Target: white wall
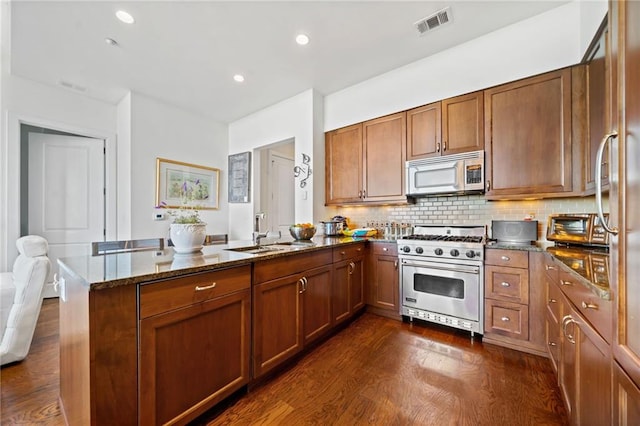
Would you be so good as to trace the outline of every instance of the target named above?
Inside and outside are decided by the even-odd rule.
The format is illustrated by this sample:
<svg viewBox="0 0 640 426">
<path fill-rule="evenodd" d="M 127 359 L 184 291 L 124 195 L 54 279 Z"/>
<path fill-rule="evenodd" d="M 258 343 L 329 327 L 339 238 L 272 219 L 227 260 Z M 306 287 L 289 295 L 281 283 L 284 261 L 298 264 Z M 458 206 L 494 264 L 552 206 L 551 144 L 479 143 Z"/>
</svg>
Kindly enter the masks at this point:
<svg viewBox="0 0 640 426">
<path fill-rule="evenodd" d="M 228 233 L 227 172 L 228 141 L 227 136 L 227 126 L 200 115 L 183 110 L 134 92 L 131 96 L 130 107 L 131 111 L 130 124 L 131 128 L 130 157 L 131 170 L 130 195 L 131 238 L 167 237 L 171 217 L 161 221 L 154 221 L 156 185 L 156 158 L 158 157 L 220 169 L 219 210 L 201 210 L 201 217 L 207 224 L 207 233 L 211 234 Z"/>
<path fill-rule="evenodd" d="M 313 222 L 325 212 L 313 207 L 315 195 L 320 185 L 324 186 L 324 158 L 317 159 L 317 146 L 323 146 L 322 130 L 314 129 L 318 122 L 313 118 L 318 114 L 323 115 L 316 107 L 322 103 L 317 101 L 319 96 L 314 90 L 309 90 L 270 107 L 229 124 L 229 154 L 245 152 L 293 138 L 295 147 L 295 165 L 301 164 L 301 154 L 304 153 L 311 156 L 313 165 L 313 173 L 306 187 L 301 189 L 296 179 L 295 208 L 295 222 Z M 256 201 L 256 176 L 260 175 L 253 168 L 251 176 L 251 203 L 229 203 L 229 215 L 230 239 L 251 239 L 254 209 Z M 252 153 L 252 167 L 255 162 L 255 153 Z"/>
<path fill-rule="evenodd" d="M 421 60 L 326 96 L 324 111 L 324 132 L 348 125 L 444 99 L 578 63 L 603 17 L 602 0 L 598 0 L 594 5 L 572 2 L 544 13 L 514 24 Z"/>
</svg>

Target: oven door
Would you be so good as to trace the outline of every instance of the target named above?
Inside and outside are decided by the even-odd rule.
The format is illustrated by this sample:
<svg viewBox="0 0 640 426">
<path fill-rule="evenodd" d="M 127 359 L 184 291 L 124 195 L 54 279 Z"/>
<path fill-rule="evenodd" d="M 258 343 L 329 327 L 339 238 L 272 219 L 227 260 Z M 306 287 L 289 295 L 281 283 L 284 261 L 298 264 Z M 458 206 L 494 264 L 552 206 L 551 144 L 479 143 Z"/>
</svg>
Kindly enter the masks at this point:
<svg viewBox="0 0 640 426">
<path fill-rule="evenodd" d="M 480 303 L 483 297 L 481 267 L 477 265 L 471 265 L 448 263 L 409 259 L 402 259 L 401 270 L 402 304 L 404 306 L 474 321 L 480 321 Z"/>
</svg>

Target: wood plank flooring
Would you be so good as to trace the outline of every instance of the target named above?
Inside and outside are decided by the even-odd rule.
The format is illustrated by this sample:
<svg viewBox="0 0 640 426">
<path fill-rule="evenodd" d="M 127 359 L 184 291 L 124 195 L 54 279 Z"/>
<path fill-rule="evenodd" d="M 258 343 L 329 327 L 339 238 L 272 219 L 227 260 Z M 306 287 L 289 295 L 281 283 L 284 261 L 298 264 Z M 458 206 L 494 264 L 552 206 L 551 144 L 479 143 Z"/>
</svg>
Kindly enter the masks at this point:
<svg viewBox="0 0 640 426">
<path fill-rule="evenodd" d="M 469 334 L 436 326 L 412 325 L 365 313 L 344 330 L 303 357 L 288 370 L 195 423 L 202 425 L 264 425 L 275 424 L 298 425 L 315 424 L 326 425 L 564 425 L 568 422 L 549 360 L 471 340 Z M 58 325 L 58 299 L 48 299 L 44 302 L 29 356 L 23 362 L 3 367 L 0 371 L 0 424 L 5 425 L 64 425 L 57 401 L 59 384 Z"/>
</svg>

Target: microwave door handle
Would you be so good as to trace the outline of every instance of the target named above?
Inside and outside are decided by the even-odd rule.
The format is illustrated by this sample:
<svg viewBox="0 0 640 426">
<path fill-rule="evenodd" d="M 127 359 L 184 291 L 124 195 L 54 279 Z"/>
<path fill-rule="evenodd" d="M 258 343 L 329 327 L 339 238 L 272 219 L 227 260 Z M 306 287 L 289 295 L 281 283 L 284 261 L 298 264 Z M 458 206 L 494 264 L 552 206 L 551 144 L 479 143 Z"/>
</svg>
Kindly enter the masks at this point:
<svg viewBox="0 0 640 426">
<path fill-rule="evenodd" d="M 617 235 L 619 231 L 617 227 L 609 227 L 603 213 L 602 198 L 602 160 L 604 149 L 611 139 L 618 136 L 617 132 L 613 130 L 613 132 L 606 134 L 600 143 L 597 152 L 595 168 L 595 179 L 596 191 L 595 189 L 597 211 L 599 220 L 601 225 L 605 231 L 613 235 Z"/>
</svg>

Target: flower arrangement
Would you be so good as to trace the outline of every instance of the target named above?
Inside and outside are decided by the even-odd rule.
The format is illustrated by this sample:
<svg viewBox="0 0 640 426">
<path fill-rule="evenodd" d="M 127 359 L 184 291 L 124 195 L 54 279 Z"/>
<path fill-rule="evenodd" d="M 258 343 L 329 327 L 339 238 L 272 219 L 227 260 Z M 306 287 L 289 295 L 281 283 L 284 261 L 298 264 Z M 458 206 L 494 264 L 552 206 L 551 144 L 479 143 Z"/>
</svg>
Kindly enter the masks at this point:
<svg viewBox="0 0 640 426">
<path fill-rule="evenodd" d="M 173 188 L 171 192 L 180 195 L 181 206 L 167 210 L 167 214 L 173 217 L 173 223 L 178 224 L 197 224 L 204 223 L 199 215 L 199 206 L 197 202 L 202 200 L 206 200 L 209 195 L 206 187 L 198 179 L 192 184 L 185 180 L 178 188 Z M 162 201 L 157 208 L 169 208 L 166 202 Z"/>
</svg>

